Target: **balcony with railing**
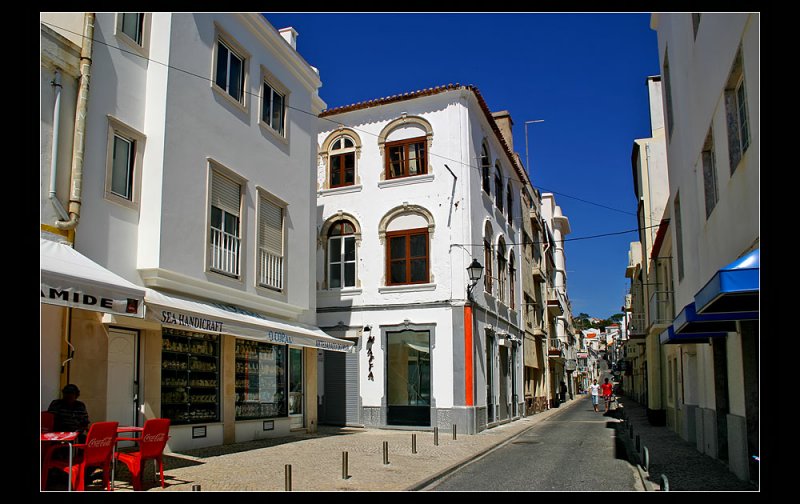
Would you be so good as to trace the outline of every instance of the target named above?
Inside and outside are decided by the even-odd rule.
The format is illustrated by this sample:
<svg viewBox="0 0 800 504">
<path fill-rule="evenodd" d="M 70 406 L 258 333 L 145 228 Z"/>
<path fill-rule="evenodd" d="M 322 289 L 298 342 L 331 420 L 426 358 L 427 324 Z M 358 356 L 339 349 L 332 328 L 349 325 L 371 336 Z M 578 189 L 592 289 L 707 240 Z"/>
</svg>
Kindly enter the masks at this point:
<svg viewBox="0 0 800 504">
<path fill-rule="evenodd" d="M 275 254 L 260 246 L 259 251 L 259 266 L 258 270 L 259 274 L 259 285 L 272 289 L 280 291 L 283 289 L 283 256 Z"/>
<path fill-rule="evenodd" d="M 561 293 L 559 288 L 551 287 L 547 289 L 547 307 L 549 312 L 560 315 L 564 313 L 565 307 L 565 303 L 563 298 L 563 294 Z"/>
<path fill-rule="evenodd" d="M 532 272 L 534 280 L 538 283 L 543 283 L 546 279 L 544 268 L 544 262 L 542 257 L 533 256 L 531 263 Z"/>
<path fill-rule="evenodd" d="M 650 298 L 649 303 L 650 328 L 660 329 L 669 326 L 672 322 L 674 318 L 674 304 L 672 291 L 654 291 Z"/>
<path fill-rule="evenodd" d="M 641 243 L 639 242 L 631 242 L 628 254 L 628 264 L 626 270 L 625 276 L 632 279 L 638 267 L 641 267 L 641 256 L 642 258 Z"/>
<path fill-rule="evenodd" d="M 635 312 L 631 314 L 631 316 L 628 325 L 628 331 L 630 339 L 642 338 L 646 337 L 647 333 L 647 326 L 645 314 L 641 312 Z"/>
<path fill-rule="evenodd" d="M 240 273 L 240 251 L 241 239 L 237 236 L 223 231 L 211 226 L 211 269 L 227 275 L 238 277 Z"/>
</svg>

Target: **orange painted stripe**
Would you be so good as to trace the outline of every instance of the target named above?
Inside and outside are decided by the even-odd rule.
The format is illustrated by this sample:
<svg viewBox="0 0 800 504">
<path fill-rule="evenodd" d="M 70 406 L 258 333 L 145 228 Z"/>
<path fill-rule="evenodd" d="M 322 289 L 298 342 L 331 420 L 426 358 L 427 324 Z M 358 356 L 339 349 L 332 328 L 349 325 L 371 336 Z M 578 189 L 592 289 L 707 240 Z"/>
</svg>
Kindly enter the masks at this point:
<svg viewBox="0 0 800 504">
<path fill-rule="evenodd" d="M 473 406 L 474 401 L 473 394 L 473 365 L 472 340 L 473 336 L 472 331 L 472 307 L 468 305 L 464 307 L 464 322 L 465 336 L 464 340 L 465 348 L 465 401 L 467 406 Z"/>
</svg>

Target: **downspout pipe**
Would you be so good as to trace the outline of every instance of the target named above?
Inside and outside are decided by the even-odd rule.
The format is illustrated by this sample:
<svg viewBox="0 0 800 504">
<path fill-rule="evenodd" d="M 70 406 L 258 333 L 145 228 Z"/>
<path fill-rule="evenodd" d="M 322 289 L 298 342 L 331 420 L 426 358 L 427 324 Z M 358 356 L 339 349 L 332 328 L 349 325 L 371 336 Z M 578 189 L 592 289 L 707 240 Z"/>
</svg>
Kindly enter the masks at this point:
<svg viewBox="0 0 800 504">
<path fill-rule="evenodd" d="M 55 222 L 56 228 L 64 230 L 72 230 L 77 226 L 80 215 L 82 180 L 82 175 L 84 159 L 85 142 L 86 117 L 88 106 L 88 99 L 95 14 L 85 12 L 84 19 L 83 39 L 80 60 L 80 84 L 78 92 L 75 121 L 70 189 L 69 214 L 69 220 Z"/>
<path fill-rule="evenodd" d="M 59 133 L 61 101 L 61 92 L 62 88 L 60 71 L 56 70 L 51 84 L 54 88 L 55 98 L 53 116 L 53 127 L 51 159 L 49 199 L 61 220 L 68 220 L 69 216 L 61 203 L 56 196 L 57 170 L 57 161 L 59 142 Z"/>
</svg>

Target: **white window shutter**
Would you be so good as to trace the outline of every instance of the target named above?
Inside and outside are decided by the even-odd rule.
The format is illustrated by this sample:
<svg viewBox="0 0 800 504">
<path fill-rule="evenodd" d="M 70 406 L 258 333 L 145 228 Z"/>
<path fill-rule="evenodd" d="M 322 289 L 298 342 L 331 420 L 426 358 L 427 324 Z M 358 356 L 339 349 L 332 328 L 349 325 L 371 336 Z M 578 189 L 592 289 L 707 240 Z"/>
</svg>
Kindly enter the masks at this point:
<svg viewBox="0 0 800 504">
<path fill-rule="evenodd" d="M 240 185 L 229 178 L 216 172 L 212 172 L 212 180 L 211 203 L 214 206 L 228 213 L 239 217 L 240 205 Z"/>
<path fill-rule="evenodd" d="M 268 200 L 264 198 L 260 198 L 259 213 L 259 245 L 274 255 L 283 256 L 283 209 Z"/>
</svg>

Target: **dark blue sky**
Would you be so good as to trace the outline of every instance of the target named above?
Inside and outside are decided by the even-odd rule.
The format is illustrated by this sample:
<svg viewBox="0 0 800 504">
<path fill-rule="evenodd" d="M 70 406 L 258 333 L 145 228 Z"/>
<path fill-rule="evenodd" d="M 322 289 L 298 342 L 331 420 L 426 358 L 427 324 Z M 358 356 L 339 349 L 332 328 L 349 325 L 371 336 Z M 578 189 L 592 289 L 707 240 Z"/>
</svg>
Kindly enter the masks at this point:
<svg viewBox="0 0 800 504">
<path fill-rule="evenodd" d="M 299 33 L 297 49 L 307 62 L 319 69 L 323 85 L 319 93 L 329 108 L 451 83 L 472 84 L 479 88 L 491 111 L 508 110 L 514 122 L 514 148 L 525 162 L 525 121 L 544 119 L 544 123 L 528 124 L 530 170 L 532 183 L 543 192 L 556 192 L 556 201 L 570 221 L 572 231 L 565 242 L 568 290 L 575 316 L 582 312 L 604 318 L 620 311 L 628 283 L 624 275 L 630 241 L 637 239 L 636 232 L 588 239 L 581 238 L 636 229 L 636 199 L 633 193 L 630 156 L 633 139 L 650 136 L 646 76 L 659 74 L 656 33 L 649 28 L 650 14 L 339 14 L 266 14 L 266 18 L 278 29 L 292 25 Z"/>
</svg>

